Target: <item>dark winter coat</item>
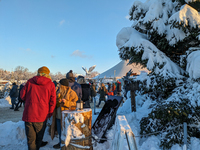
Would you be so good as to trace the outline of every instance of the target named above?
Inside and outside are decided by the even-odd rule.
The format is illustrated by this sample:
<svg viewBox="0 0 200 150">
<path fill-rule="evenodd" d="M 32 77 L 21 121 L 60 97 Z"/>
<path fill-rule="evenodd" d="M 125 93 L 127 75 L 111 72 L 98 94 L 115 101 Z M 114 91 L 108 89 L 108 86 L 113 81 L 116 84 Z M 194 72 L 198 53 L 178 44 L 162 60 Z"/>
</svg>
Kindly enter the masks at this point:
<svg viewBox="0 0 200 150">
<path fill-rule="evenodd" d="M 10 94 L 9 94 L 11 98 L 14 97 L 18 97 L 18 86 L 17 85 L 13 85 L 12 89 L 10 90 Z"/>
<path fill-rule="evenodd" d="M 73 77 L 69 77 L 71 78 L 68 78 L 69 83 L 69 87 L 71 87 L 71 89 L 75 91 L 79 99 L 82 99 L 82 89 L 80 84 L 76 82 L 75 83 L 75 78 Z"/>
<path fill-rule="evenodd" d="M 96 95 L 96 87 L 93 83 L 93 85 L 91 85 L 91 97 L 95 97 Z"/>
<path fill-rule="evenodd" d="M 99 92 L 100 96 L 99 100 L 103 101 L 107 100 L 105 99 L 106 91 L 107 90 L 105 86 L 103 86 L 99 89 L 98 94 Z"/>
<path fill-rule="evenodd" d="M 121 82 L 119 82 L 118 81 L 117 86 L 116 88 L 117 92 L 121 92 Z"/>
<path fill-rule="evenodd" d="M 49 78 L 41 76 L 36 76 L 28 80 L 24 87 L 22 89 L 20 93 L 21 99 L 25 101 L 25 106 L 23 114 L 22 120 L 26 122 L 43 122 L 49 117 L 52 115 L 56 105 L 56 95 L 55 86 L 53 82 Z"/>
<path fill-rule="evenodd" d="M 90 108 L 89 98 L 91 93 L 90 92 L 90 85 L 88 84 L 80 84 L 82 88 L 82 101 L 84 102 L 83 107 L 84 108 Z"/>
<path fill-rule="evenodd" d="M 22 101 L 21 96 L 20 98 L 20 93 L 23 87 L 24 87 L 21 83 L 18 96 L 18 100 L 21 101 Z"/>
<path fill-rule="evenodd" d="M 82 89 L 82 99 L 80 99 L 84 102 L 89 100 L 90 92 L 90 85 L 88 84 L 80 84 Z"/>
</svg>

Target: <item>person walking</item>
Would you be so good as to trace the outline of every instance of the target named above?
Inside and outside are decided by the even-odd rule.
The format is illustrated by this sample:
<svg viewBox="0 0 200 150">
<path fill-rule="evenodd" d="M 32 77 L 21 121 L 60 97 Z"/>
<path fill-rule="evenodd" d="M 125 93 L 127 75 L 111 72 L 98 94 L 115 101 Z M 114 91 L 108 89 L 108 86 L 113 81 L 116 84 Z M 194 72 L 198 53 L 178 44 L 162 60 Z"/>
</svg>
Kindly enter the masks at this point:
<svg viewBox="0 0 200 150">
<path fill-rule="evenodd" d="M 59 87 L 57 91 L 56 105 L 56 109 L 54 110 L 52 122 L 51 131 L 51 136 L 52 140 L 54 139 L 55 131 L 55 126 L 57 127 L 57 131 L 59 136 L 59 143 L 54 145 L 53 148 L 58 149 L 61 147 L 61 121 L 62 123 L 61 116 L 61 111 L 66 110 L 72 110 L 76 109 L 76 102 L 78 99 L 78 97 L 75 91 L 70 88 L 72 87 L 69 87 L 69 83 L 68 79 L 61 79 L 59 82 Z"/>
<path fill-rule="evenodd" d="M 14 108 L 16 104 L 16 99 L 18 96 L 18 87 L 15 82 L 11 85 L 13 85 L 11 90 L 10 91 L 9 96 L 10 94 L 12 106 L 10 109 L 14 109 Z"/>
<path fill-rule="evenodd" d="M 47 119 L 52 116 L 54 110 L 56 105 L 56 93 L 54 84 L 51 79 L 49 75 L 50 71 L 46 66 L 44 66 L 40 68 L 39 67 L 37 76 L 35 76 L 27 81 L 27 82 L 20 92 L 20 96 L 23 101 L 25 101 L 25 106 L 22 119 L 25 123 L 25 131 L 27 139 L 28 149 L 29 150 L 38 150 L 41 146 L 46 126 Z"/>
<path fill-rule="evenodd" d="M 95 107 L 99 107 L 101 103 L 101 101 L 106 101 L 106 98 L 105 97 L 107 93 L 106 92 L 107 90 L 104 84 L 105 83 L 101 83 L 101 87 L 99 88 L 98 93 L 100 94 L 99 101 L 98 105 Z"/>
<path fill-rule="evenodd" d="M 82 89 L 80 84 L 75 81 L 75 77 L 73 76 L 73 72 L 71 69 L 66 75 L 67 80 L 68 78 L 69 83 L 69 87 L 71 87 L 71 89 L 75 91 L 79 99 L 82 99 Z"/>
<path fill-rule="evenodd" d="M 90 105 L 89 99 L 91 94 L 90 93 L 90 84 L 87 84 L 83 76 L 78 76 L 77 81 L 81 86 L 82 90 L 82 100 L 84 103 L 83 104 L 83 108 L 91 108 Z"/>
<path fill-rule="evenodd" d="M 22 83 L 20 86 L 18 97 L 18 104 L 17 102 L 15 109 L 14 107 L 14 111 L 19 111 L 19 107 L 21 107 L 23 102 L 24 105 L 24 101 L 21 99 L 20 94 L 21 91 L 25 84 L 26 83 Z"/>
</svg>

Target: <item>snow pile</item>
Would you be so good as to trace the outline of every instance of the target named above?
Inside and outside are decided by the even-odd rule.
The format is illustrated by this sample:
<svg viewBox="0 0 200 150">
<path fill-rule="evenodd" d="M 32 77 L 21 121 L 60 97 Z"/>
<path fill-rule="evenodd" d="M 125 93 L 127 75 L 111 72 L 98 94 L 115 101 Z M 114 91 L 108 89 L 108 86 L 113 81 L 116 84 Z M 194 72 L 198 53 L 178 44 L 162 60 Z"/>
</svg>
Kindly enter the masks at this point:
<svg viewBox="0 0 200 150">
<path fill-rule="evenodd" d="M 12 103 L 11 104 L 11 99 L 9 95 L 8 97 L 7 97 L 4 99 L 0 99 L 0 108 L 3 107 L 10 107 Z"/>
<path fill-rule="evenodd" d="M 8 121 L 4 123 L 0 123 L 0 140 L 1 138 L 0 142 L 0 146 L 15 145 L 25 145 L 27 143 L 26 138 L 24 127 L 24 122 L 22 121 L 18 121 L 20 122 L 15 123 L 11 121 Z"/>
<path fill-rule="evenodd" d="M 131 107 L 130 103 L 131 103 L 130 95 L 130 91 L 127 92 L 127 97 L 128 99 L 122 104 L 123 106 L 118 108 L 117 114 L 124 114 L 131 113 Z M 127 109 L 124 109 L 125 108 Z"/>
</svg>

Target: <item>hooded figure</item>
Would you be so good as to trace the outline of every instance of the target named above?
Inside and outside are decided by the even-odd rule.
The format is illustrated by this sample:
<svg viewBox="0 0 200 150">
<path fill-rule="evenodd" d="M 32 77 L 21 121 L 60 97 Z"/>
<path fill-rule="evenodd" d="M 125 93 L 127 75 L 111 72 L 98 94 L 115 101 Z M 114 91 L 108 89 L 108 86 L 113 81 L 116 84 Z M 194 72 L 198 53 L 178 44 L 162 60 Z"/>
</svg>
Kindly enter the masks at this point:
<svg viewBox="0 0 200 150">
<path fill-rule="evenodd" d="M 75 91 L 79 99 L 82 99 L 82 89 L 80 84 L 75 81 L 75 77 L 73 76 L 73 72 L 71 69 L 66 75 L 67 80 L 68 78 L 69 83 L 69 87 L 71 87 L 71 89 Z"/>
<path fill-rule="evenodd" d="M 20 96 L 23 101 L 25 101 L 25 106 L 22 119 L 25 123 L 25 130 L 27 138 L 28 149 L 38 149 L 41 147 L 42 141 L 44 134 L 45 131 L 47 118 L 51 117 L 55 108 L 56 104 L 56 93 L 54 84 L 51 79 L 49 75 L 50 71 L 47 67 L 44 66 L 40 68 L 39 67 L 37 76 L 35 76 L 27 81 L 27 82 L 20 92 Z"/>
</svg>

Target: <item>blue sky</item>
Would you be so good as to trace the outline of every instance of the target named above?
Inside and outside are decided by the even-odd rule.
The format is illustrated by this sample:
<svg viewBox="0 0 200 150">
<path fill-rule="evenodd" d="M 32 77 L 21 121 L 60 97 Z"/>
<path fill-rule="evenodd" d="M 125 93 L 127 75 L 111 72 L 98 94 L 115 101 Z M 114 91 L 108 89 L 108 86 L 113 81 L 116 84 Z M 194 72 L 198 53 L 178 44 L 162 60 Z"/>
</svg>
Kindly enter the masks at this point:
<svg viewBox="0 0 200 150">
<path fill-rule="evenodd" d="M 10 71 L 14 70 L 18 66 L 22 66 L 29 69 L 32 73 L 42 66 L 47 66 L 52 73 L 60 72 L 64 74 L 71 70 L 79 74 L 85 74 L 81 66 L 88 68 L 87 69 L 93 65 L 97 65 L 94 71 L 103 72 L 120 62 L 120 59 L 118 53 L 118 49 L 116 45 L 116 37 L 119 31 L 124 27 L 131 26 L 132 22 L 127 19 L 128 14 L 134 0 L 56 0 L 0 0 L 0 68 Z"/>
</svg>

